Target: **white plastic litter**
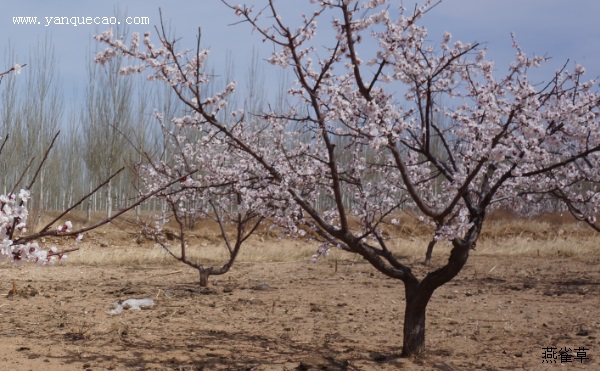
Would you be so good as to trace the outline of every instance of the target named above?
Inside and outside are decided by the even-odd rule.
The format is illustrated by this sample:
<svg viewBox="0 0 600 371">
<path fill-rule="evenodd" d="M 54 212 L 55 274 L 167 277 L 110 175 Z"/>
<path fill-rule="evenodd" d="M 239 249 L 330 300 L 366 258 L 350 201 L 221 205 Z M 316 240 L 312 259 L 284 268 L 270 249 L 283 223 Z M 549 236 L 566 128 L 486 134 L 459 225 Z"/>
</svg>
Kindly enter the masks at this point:
<svg viewBox="0 0 600 371">
<path fill-rule="evenodd" d="M 112 315 L 120 314 L 124 309 L 129 310 L 139 310 L 152 307 L 154 304 L 153 298 L 145 298 L 143 299 L 128 299 L 120 303 L 114 303 L 114 309 L 108 313 Z"/>
</svg>

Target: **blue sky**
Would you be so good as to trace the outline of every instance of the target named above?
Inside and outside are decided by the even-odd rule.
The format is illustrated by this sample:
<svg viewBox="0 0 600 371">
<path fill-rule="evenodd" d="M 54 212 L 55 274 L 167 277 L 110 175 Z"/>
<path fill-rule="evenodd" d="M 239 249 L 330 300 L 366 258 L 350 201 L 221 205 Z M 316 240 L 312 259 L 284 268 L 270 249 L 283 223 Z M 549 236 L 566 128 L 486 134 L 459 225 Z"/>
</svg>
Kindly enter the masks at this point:
<svg viewBox="0 0 600 371">
<path fill-rule="evenodd" d="M 13 62 L 2 57 L 0 66 L 8 68 L 15 62 L 25 61 L 30 50 L 35 50 L 38 41 L 49 35 L 58 56 L 60 74 L 64 91 L 67 96 L 84 89 L 86 65 L 94 53 L 88 49 L 97 47 L 90 37 L 106 28 L 102 26 L 45 25 L 45 17 L 62 16 L 108 16 L 114 16 L 116 8 L 125 16 L 149 17 L 151 25 L 130 27 L 129 32 L 151 30 L 159 24 L 158 7 L 162 8 L 164 17 L 184 45 L 193 47 L 198 26 L 202 28 L 203 45 L 211 48 L 211 61 L 216 68 L 223 63 L 227 51 L 233 53 L 239 81 L 249 61 L 253 46 L 257 47 L 261 57 L 266 58 L 269 50 L 256 34 L 252 35 L 247 25 L 229 25 L 239 20 L 218 0 L 169 0 L 124 1 L 106 0 L 101 1 L 83 0 L 51 1 L 43 0 L 25 0 L 21 1 L 3 1 L 0 21 L 1 53 L 6 53 L 10 41 L 20 59 Z M 422 24 L 428 26 L 432 39 L 437 39 L 445 31 L 451 32 L 454 38 L 467 42 L 475 41 L 485 43 L 490 57 L 496 60 L 496 69 L 504 70 L 514 54 L 510 34 L 514 32 L 523 49 L 528 53 L 547 55 L 553 58 L 540 78 L 547 79 L 554 70 L 562 66 L 567 59 L 585 65 L 589 78 L 600 76 L 600 28 L 597 23 L 600 12 L 600 0 L 446 0 L 427 15 Z M 278 0 L 279 6 L 285 9 L 285 17 L 293 17 L 305 10 L 310 0 Z M 14 25 L 12 16 L 37 16 L 41 24 L 32 26 Z M 247 1 L 251 3 L 264 3 L 260 1 Z"/>
</svg>

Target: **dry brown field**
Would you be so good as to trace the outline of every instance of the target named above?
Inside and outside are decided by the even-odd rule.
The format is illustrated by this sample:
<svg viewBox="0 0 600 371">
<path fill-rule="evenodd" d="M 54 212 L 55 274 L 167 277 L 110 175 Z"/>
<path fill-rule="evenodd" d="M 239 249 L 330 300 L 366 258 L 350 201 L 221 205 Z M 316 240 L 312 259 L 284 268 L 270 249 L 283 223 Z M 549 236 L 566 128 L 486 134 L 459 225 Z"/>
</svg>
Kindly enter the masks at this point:
<svg viewBox="0 0 600 371">
<path fill-rule="evenodd" d="M 317 245 L 308 240 L 291 240 L 265 229 L 250 240 L 229 274 L 211 278 L 208 289 L 198 288 L 196 271 L 175 262 L 150 242 L 139 237 L 134 226 L 126 218 L 87 234 L 66 264 L 48 267 L 0 265 L 0 312 L 3 318 L 0 333 L 0 370 L 439 370 L 542 370 L 547 369 L 600 370 L 600 237 L 585 227 L 558 215 L 526 220 L 500 215 L 491 221 L 465 268 L 455 280 L 436 291 L 428 307 L 426 343 L 429 351 L 419 358 L 400 358 L 404 304 L 402 283 L 385 277 L 355 256 L 335 251 L 315 264 L 310 259 Z M 428 240 L 422 235 L 426 228 L 407 217 L 400 226 L 387 231 L 397 254 L 413 265 L 420 277 L 427 271 L 421 264 Z M 222 250 L 216 229 L 208 223 L 201 223 L 188 237 L 196 258 L 211 264 L 220 260 Z M 109 314 L 115 302 L 132 298 L 153 298 L 155 305 L 149 309 Z M 432 265 L 442 265 L 448 246 L 437 246 Z M 551 348 L 556 348 L 556 364 L 543 359 Z M 71 243 L 48 239 L 42 243 L 71 247 Z M 558 356 L 560 348 L 572 351 Z M 75 218 L 76 225 L 84 220 Z"/>
</svg>

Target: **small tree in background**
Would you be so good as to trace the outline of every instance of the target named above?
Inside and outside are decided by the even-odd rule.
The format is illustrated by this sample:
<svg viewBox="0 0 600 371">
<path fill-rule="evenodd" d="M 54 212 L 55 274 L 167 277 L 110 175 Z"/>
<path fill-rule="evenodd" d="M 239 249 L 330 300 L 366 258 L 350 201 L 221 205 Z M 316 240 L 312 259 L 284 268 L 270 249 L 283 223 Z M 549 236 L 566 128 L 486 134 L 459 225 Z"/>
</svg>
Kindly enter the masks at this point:
<svg viewBox="0 0 600 371">
<path fill-rule="evenodd" d="M 165 144 L 171 156 L 168 163 L 144 154 L 148 164 L 138 166 L 138 175 L 147 189 L 151 191 L 162 186 L 166 181 L 175 185 L 157 193 L 155 197 L 167 204 L 171 215 L 162 216 L 152 224 L 145 224 L 142 233 L 157 243 L 173 258 L 197 270 L 199 274 L 199 285 L 206 288 L 210 276 L 226 274 L 234 263 L 244 242 L 252 235 L 264 218 L 258 213 L 249 208 L 243 200 L 244 194 L 240 188 L 245 184 L 253 183 L 253 179 L 243 179 L 243 169 L 233 170 L 240 164 L 235 157 L 231 157 L 227 145 L 214 138 L 211 134 L 200 131 L 200 139 L 196 142 L 190 142 L 190 138 L 182 133 L 183 122 L 176 120 L 175 128 L 169 129 L 162 125 L 166 140 Z M 191 250 L 199 250 L 199 246 L 190 246 L 187 238 L 190 227 L 186 221 L 198 219 L 213 220 L 218 226 L 226 253 L 226 259 L 220 267 L 205 264 L 190 256 Z M 171 217 L 179 227 L 175 233 L 164 227 Z M 158 119 L 162 121 L 162 115 L 157 114 Z"/>
<path fill-rule="evenodd" d="M 558 198 L 580 218 L 594 224 L 600 201 L 598 190 L 592 186 L 600 181 L 600 98 L 596 81 L 584 81 L 584 67 L 563 68 L 543 83 L 529 81 L 530 72 L 546 62 L 546 58 L 526 55 L 514 42 L 515 58 L 504 75 L 498 76 L 493 62 L 486 59 L 486 51 L 479 44 L 454 41 L 449 33 L 442 34 L 437 45 L 418 22 L 434 6 L 429 1 L 409 14 L 402 8 L 395 9 L 386 1 L 313 0 L 315 10 L 292 27 L 281 15 L 272 0 L 260 12 L 243 5 L 227 5 L 276 49 L 268 62 L 293 71 L 297 81 L 288 89 L 290 106 L 284 111 L 266 111 L 257 118 L 236 110 L 222 120 L 216 115 L 235 86 L 232 82 L 221 94 L 206 96 L 201 92 L 210 78 L 200 72 L 208 52 L 202 49 L 189 56 L 176 50 L 175 41 L 159 33 L 159 47 L 151 45 L 149 33 L 143 39 L 144 48 L 138 48 L 139 36 L 134 35 L 130 47 L 107 31 L 96 38 L 109 47 L 96 58 L 101 63 L 121 53 L 136 59 L 139 64 L 121 69 L 124 74 L 150 69 L 150 79 L 163 81 L 171 86 L 191 113 L 177 121 L 183 126 L 205 131 L 207 140 L 193 144 L 199 153 L 208 140 L 223 143 L 234 162 L 222 164 L 231 170 L 225 179 L 245 179 L 235 185 L 246 210 L 253 210 L 300 234 L 298 227 L 309 228 L 324 241 L 319 251 L 324 254 L 331 245 L 361 256 L 382 274 L 403 281 L 406 297 L 403 336 L 403 356 L 419 354 L 425 350 L 425 309 L 435 290 L 454 278 L 463 268 L 480 235 L 486 217 L 493 208 L 505 207 L 524 212 L 534 212 L 541 198 Z M 402 207 L 410 207 L 435 228 L 431 240 L 450 244 L 448 262 L 418 278 L 404 259 L 396 257 L 381 227 L 399 222 L 393 216 Z M 335 37 L 328 41 L 317 39 L 317 20 L 331 24 Z M 207 162 L 219 161 L 220 155 L 208 152 Z"/>
</svg>

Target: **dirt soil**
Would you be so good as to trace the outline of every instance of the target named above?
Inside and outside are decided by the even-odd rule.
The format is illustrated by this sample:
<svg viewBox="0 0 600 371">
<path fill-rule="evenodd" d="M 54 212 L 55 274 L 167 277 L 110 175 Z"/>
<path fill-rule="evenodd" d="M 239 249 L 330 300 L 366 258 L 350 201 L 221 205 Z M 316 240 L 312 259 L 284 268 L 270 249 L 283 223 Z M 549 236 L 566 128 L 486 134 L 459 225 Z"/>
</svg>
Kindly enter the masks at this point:
<svg viewBox="0 0 600 371">
<path fill-rule="evenodd" d="M 428 308 L 426 344 L 429 352 L 421 358 L 400 359 L 404 304 L 402 283 L 384 277 L 362 261 L 348 262 L 240 263 L 226 276 L 211 278 L 209 288 L 201 289 L 196 285 L 197 273 L 182 266 L 94 267 L 69 265 L 39 268 L 0 266 L 0 311 L 3 320 L 0 332 L 0 370 L 9 370 L 382 370 L 531 370 L 556 369 L 561 366 L 560 348 L 570 348 L 572 352 L 562 355 L 566 369 L 600 370 L 600 256 L 557 258 L 479 256 L 475 253 L 459 277 L 436 292 Z M 115 302 L 130 298 L 152 298 L 156 304 L 150 309 L 109 314 Z M 556 347 L 556 363 L 544 363 L 545 348 Z M 575 351 L 584 347 L 586 360 L 581 364 L 584 354 Z"/>
</svg>

